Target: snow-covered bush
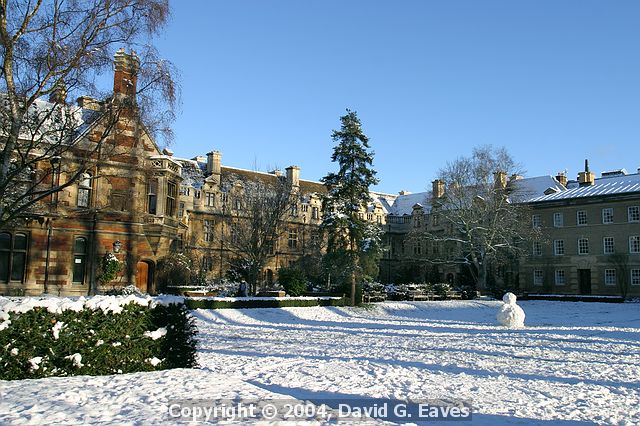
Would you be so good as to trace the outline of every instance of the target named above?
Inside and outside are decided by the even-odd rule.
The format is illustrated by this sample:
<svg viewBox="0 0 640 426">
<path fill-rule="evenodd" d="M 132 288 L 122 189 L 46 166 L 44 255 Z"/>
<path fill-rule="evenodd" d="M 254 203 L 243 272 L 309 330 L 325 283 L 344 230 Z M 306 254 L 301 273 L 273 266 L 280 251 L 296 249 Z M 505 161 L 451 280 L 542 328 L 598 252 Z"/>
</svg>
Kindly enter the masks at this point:
<svg viewBox="0 0 640 426">
<path fill-rule="evenodd" d="M 432 287 L 432 291 L 437 295 L 444 298 L 448 296 L 446 295 L 453 290 L 452 286 L 450 284 L 446 283 L 434 283 Z"/>
<path fill-rule="evenodd" d="M 185 302 L 190 309 L 224 309 L 231 308 L 236 309 L 259 308 L 274 308 L 297 307 L 328 306 L 345 306 L 350 305 L 350 300 L 348 297 L 344 298 L 315 298 L 311 297 L 305 298 L 256 298 L 250 297 L 248 298 L 231 298 L 226 300 L 218 298 L 186 298 Z"/>
<path fill-rule="evenodd" d="M 54 376 L 87 375 L 98 375 L 188 367 L 195 366 L 195 340 L 196 328 L 181 298 L 156 298 L 131 296 L 99 296 L 88 298 L 67 299 L 49 298 L 31 298 L 9 299 L 0 297 L 0 379 L 8 380 Z"/>
</svg>

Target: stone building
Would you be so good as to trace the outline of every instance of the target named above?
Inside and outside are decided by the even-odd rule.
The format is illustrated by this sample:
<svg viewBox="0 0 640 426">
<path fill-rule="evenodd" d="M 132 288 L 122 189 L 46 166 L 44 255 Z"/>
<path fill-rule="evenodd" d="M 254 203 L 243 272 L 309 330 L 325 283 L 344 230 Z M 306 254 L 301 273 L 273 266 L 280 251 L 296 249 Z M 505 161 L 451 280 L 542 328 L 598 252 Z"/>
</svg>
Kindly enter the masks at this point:
<svg viewBox="0 0 640 426">
<path fill-rule="evenodd" d="M 317 261 L 324 248 L 318 229 L 322 221 L 322 197 L 327 188 L 321 182 L 301 179 L 299 166 L 288 166 L 283 174 L 279 169 L 268 172 L 253 171 L 222 165 L 222 154 L 218 151 L 211 151 L 207 155 L 188 159 L 173 158 L 181 165 L 183 176 L 180 192 L 178 215 L 184 228 L 181 232 L 180 238 L 182 249 L 192 253 L 207 280 L 213 280 L 225 277 L 227 271 L 234 268 L 238 255 L 238 247 L 234 243 L 234 226 L 250 220 L 248 208 L 245 203 L 249 191 L 263 190 L 283 183 L 292 192 L 293 202 L 269 254 L 267 261 L 258 279 L 258 286 L 269 287 L 277 280 L 277 272 L 280 268 L 295 265 L 306 267 L 308 262 Z M 361 218 L 382 225 L 386 224 L 386 210 L 380 200 L 380 194 L 373 194 L 373 199 L 369 206 L 360 213 Z"/>
<path fill-rule="evenodd" d="M 82 295 L 106 291 L 115 286 L 134 284 L 144 291 L 154 292 L 154 270 L 157 259 L 168 252 L 180 226 L 177 216 L 178 189 L 182 180 L 181 164 L 161 152 L 139 119 L 135 100 L 138 60 L 136 53 L 128 54 L 122 49 L 116 53 L 113 92 L 113 97 L 102 102 L 86 97 L 79 98 L 77 106 L 65 105 L 68 110 L 82 118 L 74 149 L 66 151 L 57 161 L 37 164 L 34 175 L 41 171 L 53 172 L 43 185 L 51 185 L 52 179 L 59 184 L 70 183 L 66 188 L 41 202 L 36 209 L 6 229 L 0 230 L 0 294 L 15 294 L 38 295 L 44 293 L 60 295 Z M 123 267 L 120 277 L 110 283 L 101 283 L 98 266 L 106 253 L 113 253 Z M 38 109 L 53 108 L 53 104 L 39 100 Z M 118 104 L 118 115 L 111 114 L 107 104 Z"/>
<path fill-rule="evenodd" d="M 514 185 L 525 195 L 532 212 L 531 226 L 540 227 L 543 237 L 528 249 L 529 254 L 519 259 L 507 270 L 496 271 L 496 279 L 506 286 L 528 293 L 640 296 L 640 170 L 632 175 L 623 170 L 604 172 L 599 179 L 586 166 L 575 181 L 569 181 L 564 174 L 526 178 L 512 176 L 506 184 Z M 388 248 L 382 261 L 380 279 L 384 282 L 424 282 L 445 281 L 456 285 L 463 284 L 471 279 L 460 269 L 439 261 L 446 257 L 447 247 L 410 238 L 411 232 L 417 230 L 438 231 L 440 226 L 433 203 L 445 190 L 441 182 L 435 180 L 431 191 L 414 194 L 403 192 L 393 198 L 387 207 L 386 242 Z"/>
<path fill-rule="evenodd" d="M 262 183 L 264 188 L 284 183 L 295 199 L 258 278 L 260 286 L 269 286 L 277 280 L 278 269 L 295 264 L 307 266 L 320 258 L 324 243 L 319 236 L 322 196 L 327 190 L 322 183 L 301 179 L 299 167 L 293 166 L 268 173 L 223 166 L 220 151 L 190 159 L 175 158 L 170 150 L 160 150 L 139 119 L 135 98 L 138 58 L 121 49 L 116 55 L 112 98 L 100 101 L 86 97 L 79 98 L 76 105 L 65 106 L 79 121 L 75 149 L 66 151 L 61 158 L 37 164 L 33 175 L 45 170 L 51 174 L 41 185 L 65 184 L 69 186 L 40 203 L 37 209 L 0 232 L 0 294 L 38 294 L 83 295 L 107 291 L 111 288 L 134 284 L 143 291 L 156 292 L 156 262 L 176 251 L 191 251 L 206 280 L 224 277 L 239 254 L 234 246 L 234 224 L 249 220 L 243 202 L 248 191 Z M 640 295 L 640 172 L 631 175 L 622 170 L 604 173 L 599 179 L 587 169 L 569 183 L 564 175 L 527 178 L 500 176 L 500 181 L 523 190 L 533 211 L 531 226 L 540 227 L 546 237 L 532 245 L 530 254 L 498 278 L 509 284 L 517 284 L 521 291 L 543 293 Z M 450 247 L 409 238 L 413 230 L 443 230 L 437 214 L 438 200 L 446 191 L 442 182 L 435 180 L 430 191 L 413 194 L 403 191 L 396 195 L 372 192 L 370 204 L 360 212 L 361 218 L 380 225 L 385 230 L 379 280 L 383 282 L 447 282 L 463 285 L 468 278 L 459 266 L 427 261 L 447 259 Z M 124 266 L 117 279 L 107 283 L 100 280 L 100 262 L 110 252 Z M 37 107 L 45 111 L 55 105 L 39 100 Z M 119 105 L 118 115 L 111 114 L 108 105 Z"/>
<path fill-rule="evenodd" d="M 523 290 L 534 293 L 640 296 L 640 173 L 628 174 L 624 169 L 610 172 L 604 172 L 599 179 L 586 166 L 584 172 L 580 172 L 577 181 L 563 182 L 567 189 L 559 191 L 549 191 L 530 200 L 533 211 L 532 226 L 541 227 L 546 238 L 533 244 L 530 256 L 522 263 Z"/>
<path fill-rule="evenodd" d="M 444 229 L 447 225 L 441 216 L 442 206 L 446 191 L 444 181 L 434 180 L 431 191 L 412 194 L 404 191 L 394 198 L 388 209 L 387 222 L 385 228 L 388 249 L 382 261 L 380 278 L 384 282 L 432 282 L 446 282 L 456 286 L 469 284 L 472 280 L 467 267 L 461 264 L 461 259 L 454 259 L 459 250 L 455 243 L 450 241 L 430 241 L 418 236 L 425 231 L 434 235 L 443 234 L 451 229 Z M 496 173 L 496 182 L 504 189 L 510 188 L 508 192 L 520 194 L 518 198 L 529 198 L 543 195 L 550 187 L 559 190 L 565 189 L 556 178 L 549 176 L 526 178 L 515 175 L 508 178 L 505 173 Z M 507 263 L 509 267 L 502 266 L 491 271 L 494 279 L 504 286 L 515 286 L 518 280 L 518 265 L 515 259 Z"/>
<path fill-rule="evenodd" d="M 230 167 L 221 165 L 222 153 L 213 150 L 204 157 L 190 159 L 174 159 L 181 165 L 184 179 L 180 187 L 178 216 L 185 227 L 181 235 L 181 244 L 184 250 L 194 253 L 200 268 L 208 280 L 224 277 L 238 256 L 237 247 L 234 243 L 234 226 L 250 219 L 246 201 L 249 191 L 263 191 L 282 183 L 291 193 L 293 201 L 274 245 L 270 248 L 269 259 L 259 278 L 261 286 L 271 286 L 277 278 L 277 270 L 300 261 L 318 249 L 319 242 L 315 240 L 321 219 L 321 196 L 326 190 L 322 183 L 300 179 L 300 168 L 296 166 L 287 167 L 284 175 L 278 170 L 269 173 Z"/>
</svg>

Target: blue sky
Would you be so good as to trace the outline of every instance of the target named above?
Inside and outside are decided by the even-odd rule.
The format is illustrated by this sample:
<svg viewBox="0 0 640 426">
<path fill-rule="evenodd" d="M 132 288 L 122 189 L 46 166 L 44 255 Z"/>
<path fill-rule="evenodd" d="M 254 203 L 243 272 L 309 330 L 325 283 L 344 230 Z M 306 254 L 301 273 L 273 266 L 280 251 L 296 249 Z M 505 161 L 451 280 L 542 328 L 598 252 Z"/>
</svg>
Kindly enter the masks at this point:
<svg viewBox="0 0 640 426">
<path fill-rule="evenodd" d="M 381 181 L 375 189 L 392 193 L 402 190 L 418 192 L 430 187 L 439 167 L 482 144 L 506 147 L 530 176 L 555 173 L 567 169 L 569 177 L 574 179 L 588 157 L 594 173 L 623 167 L 634 172 L 640 165 L 638 143 L 640 136 L 640 6 L 639 1 L 539 0 L 531 1 L 323 0 L 309 1 L 259 0 L 197 1 L 172 1 L 173 15 L 167 28 L 156 42 L 163 56 L 174 62 L 180 70 L 184 101 L 175 127 L 176 139 L 171 147 L 177 156 L 192 157 L 215 149 L 223 152 L 223 165 L 262 170 L 300 165 L 302 178 L 316 180 L 337 168 L 330 160 L 333 144 L 330 135 L 347 108 L 357 111 L 376 156 L 374 166 Z"/>
</svg>

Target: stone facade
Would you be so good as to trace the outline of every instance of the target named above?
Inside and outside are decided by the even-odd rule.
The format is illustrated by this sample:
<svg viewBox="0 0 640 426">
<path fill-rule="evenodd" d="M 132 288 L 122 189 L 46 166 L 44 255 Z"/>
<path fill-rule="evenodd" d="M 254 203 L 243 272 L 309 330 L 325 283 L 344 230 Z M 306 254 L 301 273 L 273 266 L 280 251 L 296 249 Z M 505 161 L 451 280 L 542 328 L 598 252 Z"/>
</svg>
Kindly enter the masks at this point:
<svg viewBox="0 0 640 426">
<path fill-rule="evenodd" d="M 183 248 L 194 253 L 198 264 L 208 280 L 224 277 L 235 257 L 232 241 L 233 235 L 233 224 L 247 219 L 243 204 L 244 192 L 249 182 L 260 182 L 267 186 L 284 181 L 292 191 L 295 202 L 290 211 L 260 278 L 260 285 L 269 286 L 277 279 L 277 270 L 283 267 L 292 265 L 311 253 L 318 246 L 314 239 L 321 221 L 321 196 L 325 191 L 325 187 L 321 183 L 300 179 L 300 169 L 296 166 L 287 167 L 285 175 L 278 171 L 267 173 L 222 166 L 221 162 L 222 154 L 216 151 L 208 153 L 206 158 L 198 157 L 190 160 L 176 159 L 183 167 L 185 179 L 180 188 L 180 198 L 179 213 L 181 222 L 185 227 L 181 235 Z"/>
<path fill-rule="evenodd" d="M 533 209 L 532 226 L 541 226 L 545 239 L 531 247 L 531 254 L 522 264 L 521 276 L 525 291 L 536 293 L 599 295 L 619 295 L 640 296 L 640 175 L 621 173 L 611 173 L 599 178 L 582 173 L 578 182 L 570 183 L 566 191 L 547 194 L 532 200 L 531 205 Z"/>
<path fill-rule="evenodd" d="M 632 297 L 640 295 L 640 173 L 628 174 L 624 171 L 606 172 L 598 179 L 587 167 L 575 181 L 568 181 L 564 175 L 527 178 L 513 176 L 504 184 L 515 183 L 526 193 L 532 213 L 531 226 L 541 227 L 543 238 L 533 243 L 526 255 L 493 272 L 499 284 L 522 292 L 535 293 L 589 295 L 621 295 Z M 439 181 L 434 181 L 432 191 L 416 194 L 400 193 L 389 207 L 385 229 L 388 248 L 382 260 L 380 280 L 384 282 L 424 282 L 445 281 L 459 286 L 469 281 L 461 267 L 452 267 L 441 261 L 448 258 L 447 248 L 411 238 L 412 231 L 428 230 L 437 233 L 441 226 L 437 218 L 437 195 L 442 196 L 444 189 Z"/>
<path fill-rule="evenodd" d="M 129 105 L 120 109 L 117 120 L 112 121 L 100 103 L 88 98 L 79 98 L 78 103 L 80 107 L 97 113 L 81 137 L 76 149 L 70 150 L 55 164 L 37 164 L 36 171 L 53 167 L 52 177 L 41 184 L 69 184 L 63 190 L 44 200 L 35 212 L 6 229 L 0 230 L 0 294 L 15 294 L 38 295 L 44 293 L 60 295 L 82 295 L 106 291 L 113 287 L 134 284 L 144 291 L 154 291 L 154 269 L 157 259 L 166 254 L 180 227 L 176 216 L 177 188 L 182 180 L 180 164 L 162 154 L 139 120 L 135 108 L 135 93 L 137 58 L 121 50 L 117 53 L 114 77 L 114 101 Z M 113 282 L 100 284 L 98 266 L 105 253 L 113 252 L 124 267 L 121 276 Z M 156 209 L 150 206 L 148 194 L 150 185 L 157 187 Z M 103 155 L 99 156 L 94 148 L 99 141 Z M 170 202 L 172 186 L 174 203 Z"/>
<path fill-rule="evenodd" d="M 296 199 L 259 278 L 259 285 L 268 286 L 275 282 L 279 268 L 306 262 L 322 253 L 323 243 L 318 232 L 321 221 L 322 197 L 326 190 L 322 183 L 301 179 L 299 167 L 291 166 L 284 170 L 267 173 L 224 166 L 218 150 L 189 160 L 174 157 L 169 150 L 160 151 L 140 121 L 134 104 L 138 58 L 121 50 L 116 54 L 113 101 L 130 106 L 122 109 L 115 122 L 110 122 L 103 103 L 87 97 L 78 98 L 80 110 L 95 113 L 82 134 L 78 149 L 68 152 L 56 163 L 36 165 L 41 169 L 53 169 L 52 176 L 41 184 L 70 184 L 44 201 L 37 212 L 0 231 L 0 294 L 38 294 L 83 295 L 106 291 L 114 287 L 132 284 L 149 293 L 156 290 L 155 268 L 158 260 L 177 250 L 190 251 L 208 280 L 224 277 L 234 258 L 232 223 L 248 219 L 242 208 L 243 194 L 250 182 L 274 183 L 285 182 Z M 531 248 L 531 254 L 498 275 L 503 284 L 529 292 L 612 295 L 617 294 L 640 295 L 640 174 L 609 173 L 598 179 L 586 169 L 571 183 L 564 176 L 527 178 L 498 176 L 502 185 L 516 184 L 526 188 L 533 213 L 532 226 L 541 226 L 545 237 Z M 458 286 L 470 280 L 459 267 L 440 262 L 455 248 L 440 244 L 430 244 L 409 237 L 414 230 L 439 231 L 443 225 L 438 219 L 438 199 L 445 194 L 444 183 L 435 180 L 431 191 L 413 194 L 402 191 L 397 195 L 372 192 L 370 205 L 360 213 L 361 218 L 380 225 L 385 232 L 379 280 L 383 282 L 448 282 Z M 113 282 L 99 284 L 99 263 L 110 252 L 124 265 L 123 273 Z M 107 155 L 97 157 L 92 149 L 99 142 Z"/>
</svg>

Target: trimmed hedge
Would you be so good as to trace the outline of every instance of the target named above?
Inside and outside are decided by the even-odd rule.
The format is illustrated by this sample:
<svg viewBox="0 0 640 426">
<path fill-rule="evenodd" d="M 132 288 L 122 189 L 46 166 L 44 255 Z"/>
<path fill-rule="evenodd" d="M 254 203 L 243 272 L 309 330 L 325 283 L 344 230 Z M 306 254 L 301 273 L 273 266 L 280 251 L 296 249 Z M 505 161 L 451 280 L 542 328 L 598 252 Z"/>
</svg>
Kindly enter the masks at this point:
<svg viewBox="0 0 640 426">
<path fill-rule="evenodd" d="M 11 324 L 0 332 L 0 379 L 9 380 L 55 376 L 88 375 L 102 375 L 160 370 L 172 368 L 192 367 L 196 365 L 196 327 L 184 304 L 157 305 L 151 308 L 133 303 L 125 305 L 120 313 L 104 312 L 100 309 L 67 310 L 54 314 L 42 307 L 37 307 L 22 313 L 10 312 L 9 317 Z"/>
<path fill-rule="evenodd" d="M 332 306 L 347 306 L 351 303 L 347 298 L 333 299 L 246 299 L 226 300 L 204 299 L 192 299 L 186 298 L 185 303 L 189 309 L 215 309 L 238 308 L 271 308 L 294 307 Z"/>
</svg>

